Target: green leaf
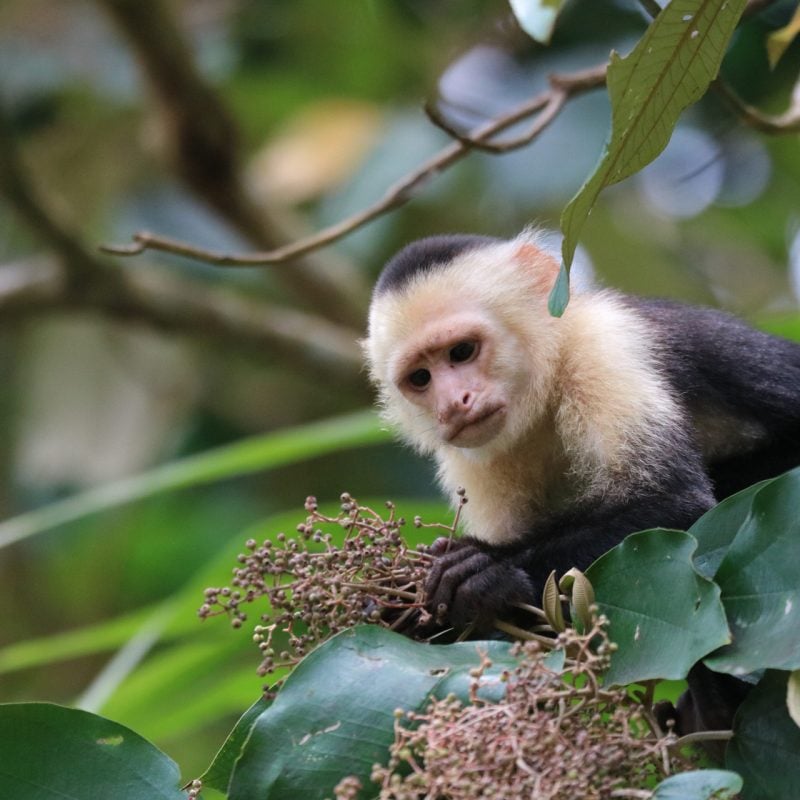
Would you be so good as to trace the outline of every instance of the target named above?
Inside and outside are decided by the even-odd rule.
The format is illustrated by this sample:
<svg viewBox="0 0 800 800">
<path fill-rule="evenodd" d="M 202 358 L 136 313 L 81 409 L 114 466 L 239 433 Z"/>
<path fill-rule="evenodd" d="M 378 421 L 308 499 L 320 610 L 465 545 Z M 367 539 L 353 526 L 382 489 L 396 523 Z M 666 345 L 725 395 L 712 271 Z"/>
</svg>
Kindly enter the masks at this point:
<svg viewBox="0 0 800 800">
<path fill-rule="evenodd" d="M 592 622 L 591 606 L 595 604 L 595 596 L 593 588 L 590 582 L 582 572 L 576 568 L 572 568 L 563 575 L 559 582 L 559 588 L 571 597 L 571 605 L 577 629 L 582 632 L 590 629 Z"/>
<path fill-rule="evenodd" d="M 674 775 L 666 779 L 657 786 L 650 800 L 728 800 L 742 789 L 742 779 L 736 773 L 728 771 L 707 769 L 688 772 Z"/>
<path fill-rule="evenodd" d="M 553 672 L 559 673 L 564 670 L 566 659 L 566 653 L 564 649 L 554 649 L 542 658 L 542 664 L 548 669 Z"/>
<path fill-rule="evenodd" d="M 562 260 L 557 278 L 548 298 L 548 310 L 552 317 L 561 317 L 565 310 L 569 300 L 569 276 L 567 267 Z"/>
<path fill-rule="evenodd" d="M 211 724 L 223 716 L 239 712 L 259 690 L 262 684 L 255 671 L 260 656 L 246 628 L 235 632 L 223 617 L 201 622 L 195 618 L 206 587 L 223 583 L 248 537 L 263 540 L 282 530 L 293 530 L 306 513 L 299 508 L 270 516 L 234 535 L 209 562 L 163 602 L 86 628 L 10 645 L 0 650 L 0 673 L 44 666 L 73 658 L 110 651 L 126 646 L 159 616 L 165 622 L 158 640 L 162 647 L 114 679 L 117 685 L 106 687 L 99 700 L 95 691 L 92 701 L 101 703 L 91 708 L 123 721 L 150 738 L 186 736 L 194 729 Z M 427 521 L 446 520 L 453 514 L 440 503 L 420 500 L 397 500 L 398 513 L 408 519 L 419 513 Z M 431 531 L 410 526 L 404 529 L 407 540 L 411 545 L 431 539 Z M 334 513 L 339 504 L 322 505 L 322 511 Z M 344 531 L 333 527 L 332 536 L 344 537 Z M 368 506 L 377 507 L 381 501 L 365 499 Z M 266 608 L 256 604 L 253 610 L 255 616 Z M 217 678 L 220 674 L 227 676 L 223 682 Z"/>
<path fill-rule="evenodd" d="M 566 628 L 566 623 L 564 618 L 559 589 L 556 580 L 556 572 L 552 570 L 545 583 L 542 596 L 542 609 L 549 625 L 557 632 L 563 632 Z"/>
<path fill-rule="evenodd" d="M 800 727 L 800 670 L 795 670 L 790 675 L 788 681 L 786 702 L 788 713 L 795 723 Z"/>
<path fill-rule="evenodd" d="M 756 494 L 768 481 L 762 481 L 727 498 L 706 513 L 689 528 L 689 532 L 698 540 L 698 545 L 694 558 L 695 567 L 699 573 L 710 579 L 714 577 L 731 544 L 751 513 L 752 502 Z"/>
<path fill-rule="evenodd" d="M 549 43 L 558 16 L 567 0 L 509 0 L 513 12 L 523 30 L 535 40 L 543 44 Z"/>
<path fill-rule="evenodd" d="M 756 325 L 759 329 L 771 334 L 796 341 L 800 341 L 800 315 L 796 313 L 771 314 L 760 317 L 757 321 Z"/>
<path fill-rule="evenodd" d="M 714 670 L 740 675 L 764 668 L 774 668 L 791 670 L 800 668 L 800 528 L 800 469 L 796 469 L 760 486 L 752 498 L 751 511 L 735 537 L 717 570 L 714 581 L 720 586 L 734 641 L 704 662 Z"/>
<path fill-rule="evenodd" d="M 301 461 L 345 448 L 368 446 L 389 440 L 389 434 L 382 429 L 374 411 L 361 411 L 261 436 L 252 437 L 214 450 L 169 463 L 137 476 L 107 484 L 0 523 L 0 547 L 81 517 L 149 496 L 244 475 Z"/>
<path fill-rule="evenodd" d="M 498 680 L 500 671 L 517 666 L 510 654 L 511 643 L 496 641 L 435 646 L 418 643 L 376 626 L 365 626 L 342 632 L 310 654 L 293 671 L 271 706 L 258 717 L 235 766 L 229 789 L 229 800 L 321 800 L 332 795 L 332 789 L 344 776 L 357 775 L 366 788 L 373 763 L 387 761 L 389 747 L 394 738 L 395 709 L 423 711 L 432 697 L 442 698 L 452 693 L 466 700 L 471 680 L 469 671 L 479 665 L 484 652 L 494 664 L 484 677 L 487 698 L 502 698 L 505 685 Z"/>
<path fill-rule="evenodd" d="M 0 674 L 33 667 L 111 650 L 122 644 L 136 633 L 158 607 L 149 606 L 91 626 L 12 644 L 0 650 Z"/>
<path fill-rule="evenodd" d="M 798 7 L 789 23 L 782 28 L 771 33 L 767 39 L 767 52 L 770 66 L 773 70 L 785 52 L 800 32 L 800 7 Z"/>
<path fill-rule="evenodd" d="M 691 561 L 697 542 L 686 532 L 657 529 L 633 534 L 590 566 L 586 573 L 595 591 L 597 606 L 609 619 L 608 636 L 618 647 L 606 677 L 609 683 L 624 684 L 656 678 L 683 678 L 695 661 L 730 640 L 718 586 L 695 572 Z"/>
<path fill-rule="evenodd" d="M 257 694 L 263 683 L 254 671 L 259 655 L 249 634 L 231 630 L 225 640 L 215 636 L 210 640 L 194 641 L 190 638 L 153 654 L 128 676 L 99 710 L 113 718 L 121 720 L 154 741 L 160 741 L 203 726 L 226 715 L 236 715 Z"/>
<path fill-rule="evenodd" d="M 658 15 L 632 52 L 625 59 L 612 52 L 606 81 L 612 107 L 612 130 L 605 152 L 595 171 L 564 210 L 561 220 L 563 234 L 562 255 L 566 268 L 571 265 L 581 228 L 601 190 L 633 174 L 651 162 L 665 147 L 683 109 L 700 98 L 717 73 L 728 42 L 746 5 L 746 0 L 672 0 Z"/>
<path fill-rule="evenodd" d="M 734 720 L 734 737 L 729 743 L 726 751 L 725 766 L 740 774 L 745 782 L 741 800 L 797 800 L 800 783 L 800 730 L 790 717 L 786 709 L 787 673 L 771 670 L 745 699 Z"/>
<path fill-rule="evenodd" d="M 126 727 L 90 713 L 45 703 L 23 703 L 0 706 L 0 797 L 16 800 L 92 800 L 109 797 L 115 800 L 185 800 L 185 795 L 180 789 L 180 775 L 176 764 L 146 740 Z"/>
<path fill-rule="evenodd" d="M 211 787 L 224 793 L 228 792 L 228 787 L 235 763 L 255 722 L 269 707 L 271 702 L 261 697 L 241 716 L 233 730 L 215 756 L 211 764 L 201 778 L 204 787 Z"/>
</svg>

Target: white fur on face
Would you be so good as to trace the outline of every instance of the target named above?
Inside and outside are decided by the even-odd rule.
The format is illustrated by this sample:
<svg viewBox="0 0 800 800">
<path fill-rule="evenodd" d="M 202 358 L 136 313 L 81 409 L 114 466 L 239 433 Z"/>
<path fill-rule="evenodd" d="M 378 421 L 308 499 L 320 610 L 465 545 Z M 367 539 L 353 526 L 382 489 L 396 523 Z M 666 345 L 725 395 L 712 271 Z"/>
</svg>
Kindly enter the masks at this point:
<svg viewBox="0 0 800 800">
<path fill-rule="evenodd" d="M 369 335 L 363 344 L 372 379 L 378 384 L 384 417 L 416 450 L 436 456 L 440 483 L 451 498 L 457 486 L 465 486 L 469 500 L 463 515 L 467 532 L 490 543 L 507 543 L 524 534 L 539 514 L 553 511 L 553 502 L 568 503 L 592 496 L 622 496 L 631 484 L 658 480 L 658 451 L 670 431 L 684 424 L 682 413 L 657 365 L 657 350 L 646 323 L 612 293 L 596 292 L 574 295 L 562 319 L 550 317 L 546 301 L 559 265 L 537 248 L 535 234 L 525 233 L 514 241 L 492 245 L 459 256 L 449 265 L 415 276 L 407 285 L 374 298 L 370 312 Z M 491 339 L 491 379 L 508 402 L 506 423 L 495 438 L 479 448 L 463 449 L 443 442 L 435 418 L 403 395 L 397 384 L 402 375 L 399 365 L 442 326 L 452 325 L 455 318 L 479 321 Z"/>
<path fill-rule="evenodd" d="M 371 376 L 379 388 L 384 417 L 404 438 L 421 452 L 431 454 L 443 446 L 436 421 L 400 392 L 397 385 L 401 377 L 400 365 L 441 331 L 474 322 L 487 332 L 492 352 L 491 378 L 505 397 L 514 398 L 500 441 L 488 443 L 488 452 L 504 446 L 502 440 L 515 440 L 530 418 L 545 408 L 555 368 L 556 338 L 555 321 L 546 313 L 546 299 L 556 266 L 551 258 L 537 250 L 525 252 L 524 263 L 519 258 L 520 247 L 532 246 L 533 234 L 526 234 L 516 240 L 489 246 L 457 257 L 450 265 L 416 276 L 400 290 L 375 297 L 370 311 L 369 334 L 364 345 Z"/>
</svg>

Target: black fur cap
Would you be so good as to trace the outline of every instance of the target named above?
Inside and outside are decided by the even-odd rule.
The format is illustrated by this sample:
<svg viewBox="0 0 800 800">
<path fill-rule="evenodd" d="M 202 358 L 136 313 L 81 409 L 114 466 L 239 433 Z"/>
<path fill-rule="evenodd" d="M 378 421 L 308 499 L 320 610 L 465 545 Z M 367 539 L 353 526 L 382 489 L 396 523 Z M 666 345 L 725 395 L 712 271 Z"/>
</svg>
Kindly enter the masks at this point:
<svg viewBox="0 0 800 800">
<path fill-rule="evenodd" d="M 401 289 L 405 285 L 418 273 L 423 271 L 428 272 L 448 264 L 459 255 L 465 252 L 500 243 L 502 240 L 492 237 L 467 234 L 454 234 L 428 237 L 413 242 L 402 249 L 387 262 L 379 277 L 375 287 L 375 296 Z"/>
</svg>

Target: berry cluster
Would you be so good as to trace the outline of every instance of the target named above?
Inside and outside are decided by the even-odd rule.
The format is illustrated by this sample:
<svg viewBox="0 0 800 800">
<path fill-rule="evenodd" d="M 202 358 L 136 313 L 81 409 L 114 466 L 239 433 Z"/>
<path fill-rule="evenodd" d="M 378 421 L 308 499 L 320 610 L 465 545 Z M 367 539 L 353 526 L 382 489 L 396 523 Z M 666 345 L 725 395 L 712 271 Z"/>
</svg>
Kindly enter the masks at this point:
<svg viewBox="0 0 800 800">
<path fill-rule="evenodd" d="M 667 744 L 672 741 L 653 732 L 644 718 L 643 708 L 623 691 L 602 689 L 597 676 L 607 667 L 610 649 L 601 619 L 584 635 L 568 629 L 556 638 L 568 655 L 565 667 L 569 678 L 548 668 L 545 657 L 549 650 L 534 640 L 519 645 L 520 665 L 511 673 L 503 674 L 508 687 L 502 702 L 488 702 L 478 697 L 478 687 L 488 662 L 475 671 L 470 705 L 465 705 L 452 696 L 432 703 L 425 714 L 398 711 L 393 745 L 388 766 L 376 765 L 371 778 L 381 786 L 379 800 L 418 800 L 422 797 L 468 800 L 491 798 L 506 800 L 603 800 L 613 796 L 628 797 L 650 796 L 645 787 L 652 786 L 664 771 Z"/>
<path fill-rule="evenodd" d="M 305 504 L 307 519 L 296 527 L 297 537 L 278 533 L 274 540 L 247 540 L 246 552 L 239 555 L 230 587 L 206 589 L 204 603 L 198 612 L 201 619 L 227 613 L 234 627 L 240 627 L 248 617 L 241 607 L 263 597 L 269 601 L 269 609 L 262 614 L 253 637 L 263 655 L 258 674 L 267 675 L 279 667 L 294 665 L 312 648 L 335 633 L 359 623 L 372 622 L 394 628 L 403 627 L 410 618 L 423 614 L 423 586 L 431 556 L 408 547 L 399 534 L 405 520 L 397 517 L 395 506 L 387 501 L 388 514 L 385 519 L 344 492 L 339 515 L 331 516 L 321 514 L 315 497 L 307 497 Z M 324 531 L 332 524 L 344 530 L 343 538 Z M 279 638 L 287 644 L 277 646 Z"/>
</svg>

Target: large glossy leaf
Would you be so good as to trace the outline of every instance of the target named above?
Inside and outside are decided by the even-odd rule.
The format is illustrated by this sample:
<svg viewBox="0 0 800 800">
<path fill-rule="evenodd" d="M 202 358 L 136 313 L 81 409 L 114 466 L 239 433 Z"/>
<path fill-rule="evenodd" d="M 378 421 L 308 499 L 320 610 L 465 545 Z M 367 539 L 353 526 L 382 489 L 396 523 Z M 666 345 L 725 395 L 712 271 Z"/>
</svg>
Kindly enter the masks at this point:
<svg viewBox="0 0 800 800">
<path fill-rule="evenodd" d="M 185 794 L 180 789 L 180 775 L 176 764 L 142 737 L 125 727 L 90 713 L 45 703 L 24 703 L 0 706 L 0 797 L 10 800 L 97 800 L 102 797 L 117 800 L 185 800 Z"/>
<path fill-rule="evenodd" d="M 444 697 L 451 692 L 466 699 L 471 678 L 468 672 L 480 663 L 480 653 L 487 653 L 494 665 L 486 677 L 486 696 L 501 697 L 504 684 L 497 680 L 500 670 L 516 666 L 509 653 L 511 645 L 505 642 L 486 642 L 433 646 L 421 644 L 375 626 L 365 626 L 343 632 L 306 657 L 287 680 L 271 707 L 258 717 L 235 766 L 229 789 L 229 800 L 321 800 L 332 795 L 332 788 L 346 775 L 357 775 L 367 787 L 372 764 L 387 761 L 388 749 L 393 740 L 394 709 L 424 710 L 431 697 Z"/>
<path fill-rule="evenodd" d="M 787 672 L 769 671 L 741 705 L 734 721 L 734 738 L 730 741 L 726 753 L 726 766 L 741 775 L 744 781 L 742 800 L 797 800 L 800 793 L 800 729 L 789 716 L 786 705 Z"/>
<path fill-rule="evenodd" d="M 255 722 L 270 706 L 270 702 L 261 696 L 241 717 L 233 730 L 215 756 L 210 766 L 201 777 L 204 787 L 211 787 L 226 794 L 235 763 L 238 758 Z"/>
<path fill-rule="evenodd" d="M 605 152 L 595 171 L 564 210 L 560 221 L 564 236 L 562 251 L 564 264 L 571 264 L 580 231 L 600 191 L 642 169 L 664 149 L 683 109 L 700 98 L 717 73 L 728 42 L 745 6 L 746 0 L 672 0 L 658 15 L 632 52 L 625 59 L 612 52 L 607 78 L 607 84 L 612 106 L 612 128 Z"/>
<path fill-rule="evenodd" d="M 739 531 L 750 515 L 753 499 L 757 492 L 768 482 L 764 481 L 739 492 L 726 499 L 704 514 L 688 531 L 698 540 L 698 546 L 694 557 L 695 567 L 704 577 L 713 578 L 718 568 Z"/>
<path fill-rule="evenodd" d="M 381 426 L 373 411 L 363 411 L 261 436 L 251 437 L 240 442 L 163 465 L 140 475 L 98 487 L 35 511 L 12 518 L 0 524 L 0 547 L 90 514 L 145 497 L 285 465 L 345 448 L 372 445 L 389 439 L 389 435 Z"/>
<path fill-rule="evenodd" d="M 594 587 L 599 608 L 609 619 L 609 636 L 618 648 L 605 679 L 611 683 L 623 684 L 655 678 L 683 678 L 694 663 L 712 650 L 730 640 L 718 586 L 698 574 L 693 567 L 692 558 L 696 545 L 695 539 L 685 532 L 658 529 L 633 534 L 594 563 L 585 573 Z"/>
<path fill-rule="evenodd" d="M 705 661 L 713 669 L 734 674 L 742 674 L 765 668 L 798 669 L 800 664 L 800 470 L 794 470 L 764 484 L 753 494 L 751 510 L 717 569 L 715 580 L 720 587 L 734 642 Z"/>
<path fill-rule="evenodd" d="M 733 772 L 722 770 L 699 770 L 671 776 L 659 784 L 650 800 L 728 800 L 742 789 L 742 780 L 740 776 Z"/>
</svg>

